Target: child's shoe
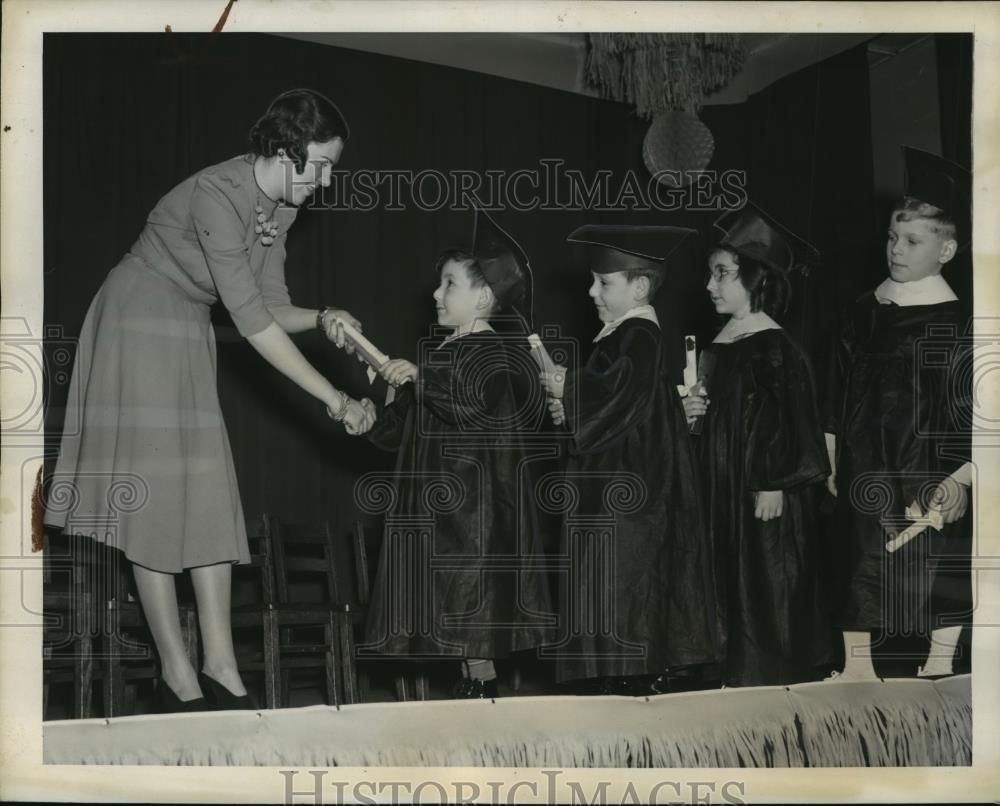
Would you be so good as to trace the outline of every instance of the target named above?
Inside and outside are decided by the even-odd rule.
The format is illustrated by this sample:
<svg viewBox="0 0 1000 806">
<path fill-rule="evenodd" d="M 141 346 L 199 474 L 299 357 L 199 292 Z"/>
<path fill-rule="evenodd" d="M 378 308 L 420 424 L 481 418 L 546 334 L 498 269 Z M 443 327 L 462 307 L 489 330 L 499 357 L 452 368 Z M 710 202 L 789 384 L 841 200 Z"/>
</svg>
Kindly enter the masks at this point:
<svg viewBox="0 0 1000 806">
<path fill-rule="evenodd" d="M 494 699 L 498 697 L 497 679 L 485 680 L 479 680 L 467 678 L 462 678 L 456 683 L 451 696 L 456 699 Z"/>
</svg>

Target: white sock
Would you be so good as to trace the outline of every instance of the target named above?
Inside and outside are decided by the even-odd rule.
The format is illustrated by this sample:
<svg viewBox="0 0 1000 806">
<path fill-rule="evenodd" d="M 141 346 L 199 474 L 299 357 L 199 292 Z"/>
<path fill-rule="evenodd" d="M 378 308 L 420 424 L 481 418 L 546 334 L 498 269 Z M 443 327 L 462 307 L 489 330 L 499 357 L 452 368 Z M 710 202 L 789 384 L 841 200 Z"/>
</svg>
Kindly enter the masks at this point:
<svg viewBox="0 0 1000 806">
<path fill-rule="evenodd" d="M 925 664 L 921 670 L 924 674 L 953 674 L 953 662 L 958 641 L 962 629 L 961 625 L 933 629 L 931 636 L 931 644 Z"/>
</svg>

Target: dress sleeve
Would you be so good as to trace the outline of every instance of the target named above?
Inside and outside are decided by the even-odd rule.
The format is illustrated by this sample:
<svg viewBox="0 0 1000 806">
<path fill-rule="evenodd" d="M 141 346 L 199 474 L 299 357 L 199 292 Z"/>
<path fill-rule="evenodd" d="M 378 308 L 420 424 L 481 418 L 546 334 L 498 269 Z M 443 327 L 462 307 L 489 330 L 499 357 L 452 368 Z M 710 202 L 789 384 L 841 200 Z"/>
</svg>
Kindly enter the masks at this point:
<svg viewBox="0 0 1000 806">
<path fill-rule="evenodd" d="M 239 332 L 244 336 L 253 335 L 265 329 L 274 321 L 265 304 L 262 292 L 251 269 L 245 244 L 246 228 L 233 202 L 212 176 L 204 175 L 197 179 L 191 202 L 191 215 L 198 239 L 220 299 L 229 312 Z"/>
<path fill-rule="evenodd" d="M 647 328 L 623 325 L 628 328 L 619 341 L 609 342 L 611 336 L 599 343 L 594 359 L 580 371 L 569 373 L 563 399 L 568 422 L 574 432 L 574 446 L 576 454 L 593 454 L 605 451 L 650 417 L 660 376 L 661 346 L 659 333 Z M 612 345 L 611 352 L 605 342 Z"/>
<path fill-rule="evenodd" d="M 273 314 L 280 309 L 292 306 L 285 279 L 285 268 L 287 231 L 280 234 L 274 243 L 269 247 L 270 251 L 260 280 L 260 288 L 265 306 Z"/>
<path fill-rule="evenodd" d="M 831 473 L 815 397 L 811 369 L 805 356 L 789 343 L 772 345 L 752 359 L 752 390 L 747 420 L 746 473 L 750 488 L 755 491 L 792 489 L 822 480 Z"/>
</svg>

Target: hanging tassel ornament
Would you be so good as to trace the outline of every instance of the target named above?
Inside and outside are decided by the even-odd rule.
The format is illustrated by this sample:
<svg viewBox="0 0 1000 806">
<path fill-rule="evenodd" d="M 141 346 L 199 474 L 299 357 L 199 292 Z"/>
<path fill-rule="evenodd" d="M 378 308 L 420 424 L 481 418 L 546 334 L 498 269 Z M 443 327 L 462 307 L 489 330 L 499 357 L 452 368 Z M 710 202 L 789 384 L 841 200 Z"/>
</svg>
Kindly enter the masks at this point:
<svg viewBox="0 0 1000 806">
<path fill-rule="evenodd" d="M 746 57 L 746 49 L 740 35 L 728 33 L 677 33 L 669 34 L 609 33 L 590 33 L 587 69 L 587 80 L 603 97 L 634 104 L 639 117 L 648 119 L 665 110 L 696 110 L 708 94 L 723 87 L 742 70 Z"/>
<path fill-rule="evenodd" d="M 278 223 L 273 217 L 268 219 L 264 212 L 262 207 L 259 192 L 255 208 L 256 216 L 255 232 L 262 237 L 260 238 L 262 245 L 267 246 L 271 245 L 275 240 L 279 227 Z"/>
</svg>

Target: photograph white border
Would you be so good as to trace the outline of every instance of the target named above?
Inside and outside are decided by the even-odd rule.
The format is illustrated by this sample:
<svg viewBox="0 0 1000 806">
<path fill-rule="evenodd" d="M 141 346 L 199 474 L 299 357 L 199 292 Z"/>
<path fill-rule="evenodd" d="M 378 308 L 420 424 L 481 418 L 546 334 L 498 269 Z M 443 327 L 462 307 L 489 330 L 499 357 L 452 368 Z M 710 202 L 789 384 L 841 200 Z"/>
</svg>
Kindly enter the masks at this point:
<svg viewBox="0 0 1000 806">
<path fill-rule="evenodd" d="M 1000 91 L 1000 3 L 757 3 L 471 2 L 323 0 L 237 0 L 224 27 L 227 32 L 285 33 L 294 30 L 367 31 L 513 31 L 582 32 L 607 30 L 791 32 L 973 32 L 975 36 L 974 113 L 973 135 L 975 200 L 974 211 L 975 310 L 978 332 L 1000 333 L 1000 213 L 995 196 L 1000 184 Z M 3 800 L 195 802 L 283 802 L 285 781 L 278 768 L 57 766 L 42 764 L 40 626 L 25 621 L 25 603 L 40 602 L 41 556 L 30 554 L 28 490 L 40 464 L 38 440 L 27 446 L 4 434 L 0 483 L 0 684 L 0 796 Z M 44 32 L 147 31 L 210 32 L 225 8 L 225 0 L 86 0 L 6 0 L 3 4 L 0 163 L 2 173 L 0 247 L 3 322 L 23 320 L 30 334 L 42 334 L 43 293 L 42 114 L 42 36 Z M 974 761 L 970 768 L 735 770 L 567 770 L 561 781 L 579 781 L 585 790 L 609 779 L 608 802 L 620 802 L 631 779 L 640 793 L 662 780 L 744 782 L 741 798 L 747 802 L 909 802 L 988 801 L 1000 798 L 1000 651 L 1000 537 L 996 528 L 1000 490 L 999 442 L 988 441 L 973 448 L 981 485 L 973 492 L 981 527 L 972 679 Z M 330 769 L 327 780 L 424 780 L 485 782 L 500 779 L 537 782 L 537 797 L 527 787 L 517 791 L 520 802 L 547 802 L 546 776 L 539 770 L 441 768 Z M 1 392 L 4 411 L 21 410 L 32 381 L 12 382 L 5 369 Z M 1000 383 L 985 383 L 978 404 L 990 413 L 1000 411 Z M 78 188 L 81 198 L 92 198 L 101 188 Z M 978 378 L 990 369 L 977 364 Z M 996 327 L 981 330 L 992 317 Z M 569 789 L 557 793 L 568 801 Z"/>
</svg>

